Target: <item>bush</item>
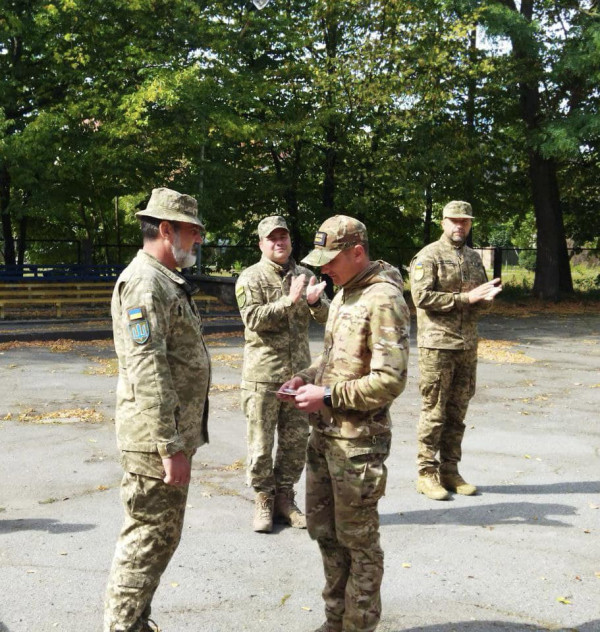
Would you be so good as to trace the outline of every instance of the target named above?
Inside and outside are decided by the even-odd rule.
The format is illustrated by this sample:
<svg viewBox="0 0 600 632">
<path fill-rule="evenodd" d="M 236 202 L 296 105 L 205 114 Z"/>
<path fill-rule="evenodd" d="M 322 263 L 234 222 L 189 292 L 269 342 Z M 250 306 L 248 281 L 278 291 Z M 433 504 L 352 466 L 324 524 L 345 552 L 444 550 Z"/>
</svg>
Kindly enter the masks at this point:
<svg viewBox="0 0 600 632">
<path fill-rule="evenodd" d="M 522 250 L 519 254 L 519 265 L 527 270 L 531 271 L 535 271 L 536 263 L 536 250 Z"/>
</svg>

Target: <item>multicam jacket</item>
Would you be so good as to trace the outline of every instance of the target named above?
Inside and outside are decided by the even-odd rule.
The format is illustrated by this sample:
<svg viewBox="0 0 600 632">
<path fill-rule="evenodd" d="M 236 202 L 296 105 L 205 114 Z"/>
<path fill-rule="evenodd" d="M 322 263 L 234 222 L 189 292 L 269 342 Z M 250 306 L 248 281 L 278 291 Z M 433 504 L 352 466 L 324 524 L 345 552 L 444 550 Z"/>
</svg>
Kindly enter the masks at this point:
<svg viewBox="0 0 600 632">
<path fill-rule="evenodd" d="M 203 338 L 201 319 L 184 278 L 165 267 L 149 254 L 139 251 L 136 257 L 120 276 L 114 289 L 111 307 L 115 348 L 118 357 L 119 375 L 117 388 L 116 421 L 117 442 L 120 449 L 133 460 L 139 461 L 140 453 L 150 453 L 163 458 L 182 451 L 190 455 L 201 445 L 208 441 L 207 422 L 210 379 L 210 358 Z"/>
<path fill-rule="evenodd" d="M 487 281 L 487 276 L 480 256 L 468 246 L 456 247 L 447 236 L 443 235 L 439 240 L 425 247 L 413 258 L 410 268 L 411 292 L 414 303 L 417 309 L 417 343 L 419 347 L 438 349 L 463 350 L 477 348 L 477 321 L 481 311 L 490 305 L 486 300 L 470 305 L 467 292 Z"/>
<path fill-rule="evenodd" d="M 314 306 L 309 306 L 306 300 L 301 297 L 295 305 L 288 295 L 292 278 L 305 273 L 307 283 L 314 274 L 308 269 L 298 265 L 290 258 L 288 271 L 263 255 L 260 261 L 242 272 L 236 284 L 236 295 L 242 319 L 245 326 L 245 342 L 242 378 L 244 382 L 261 382 L 282 383 L 287 380 L 298 370 L 310 364 L 308 329 L 311 317 L 321 324 L 326 321 L 330 302 L 324 297 Z"/>
<path fill-rule="evenodd" d="M 409 311 L 402 294 L 403 284 L 399 271 L 383 261 L 370 263 L 366 270 L 347 283 L 333 299 L 325 331 L 323 355 L 307 369 L 297 374 L 307 383 L 330 386 L 332 394 L 332 408 L 323 409 L 309 416 L 310 422 L 317 430 L 327 435 L 349 439 L 390 433 L 391 427 L 389 409 L 393 401 L 406 387 L 410 322 Z"/>
</svg>

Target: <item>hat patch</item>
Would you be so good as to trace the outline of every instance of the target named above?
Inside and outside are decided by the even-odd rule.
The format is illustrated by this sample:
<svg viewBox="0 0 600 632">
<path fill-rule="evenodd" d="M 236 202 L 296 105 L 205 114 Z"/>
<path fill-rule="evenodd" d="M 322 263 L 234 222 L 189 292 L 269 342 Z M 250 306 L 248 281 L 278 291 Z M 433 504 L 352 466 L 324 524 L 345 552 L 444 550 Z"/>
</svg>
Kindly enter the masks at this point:
<svg viewBox="0 0 600 632">
<path fill-rule="evenodd" d="M 315 235 L 314 244 L 316 246 L 320 246 L 324 247 L 326 245 L 327 239 L 327 233 L 322 231 L 318 231 Z"/>
</svg>

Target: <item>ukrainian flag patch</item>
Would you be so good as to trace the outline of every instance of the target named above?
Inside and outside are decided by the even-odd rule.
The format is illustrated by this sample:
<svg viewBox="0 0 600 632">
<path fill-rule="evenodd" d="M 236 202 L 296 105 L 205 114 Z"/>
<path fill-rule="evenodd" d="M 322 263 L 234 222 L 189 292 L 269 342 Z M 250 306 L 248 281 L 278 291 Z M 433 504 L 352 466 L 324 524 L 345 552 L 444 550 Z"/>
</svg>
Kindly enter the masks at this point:
<svg viewBox="0 0 600 632">
<path fill-rule="evenodd" d="M 144 318 L 144 315 L 142 307 L 135 307 L 127 310 L 128 318 L 130 321 L 142 319 Z"/>
</svg>

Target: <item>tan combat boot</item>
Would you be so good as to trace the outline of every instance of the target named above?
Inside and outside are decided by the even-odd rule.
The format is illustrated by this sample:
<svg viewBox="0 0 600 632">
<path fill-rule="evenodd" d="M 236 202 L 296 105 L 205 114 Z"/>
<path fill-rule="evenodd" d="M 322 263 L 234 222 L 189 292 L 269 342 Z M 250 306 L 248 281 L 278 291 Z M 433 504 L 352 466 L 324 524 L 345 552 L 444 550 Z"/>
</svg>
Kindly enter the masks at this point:
<svg viewBox="0 0 600 632">
<path fill-rule="evenodd" d="M 145 619 L 147 620 L 142 621 L 142 627 L 140 628 L 140 632 L 160 632 L 160 629 L 158 625 L 154 621 L 150 619 Z"/>
<path fill-rule="evenodd" d="M 443 464 L 440 469 L 440 481 L 444 488 L 457 493 L 457 494 L 469 496 L 474 495 L 477 491 L 477 487 L 468 483 L 462 478 L 455 466 L 445 467 Z"/>
<path fill-rule="evenodd" d="M 417 491 L 425 495 L 429 498 L 435 500 L 447 500 L 450 496 L 448 492 L 440 483 L 439 474 L 434 471 L 424 470 L 419 473 L 416 486 Z"/>
<path fill-rule="evenodd" d="M 270 495 L 264 492 L 257 492 L 255 499 L 253 525 L 253 531 L 260 532 L 271 533 L 273 526 L 273 496 Z"/>
<path fill-rule="evenodd" d="M 274 506 L 274 517 L 277 522 L 284 522 L 295 528 L 306 529 L 306 517 L 297 506 L 295 502 L 295 493 L 293 489 L 280 489 L 275 493 Z"/>
</svg>

